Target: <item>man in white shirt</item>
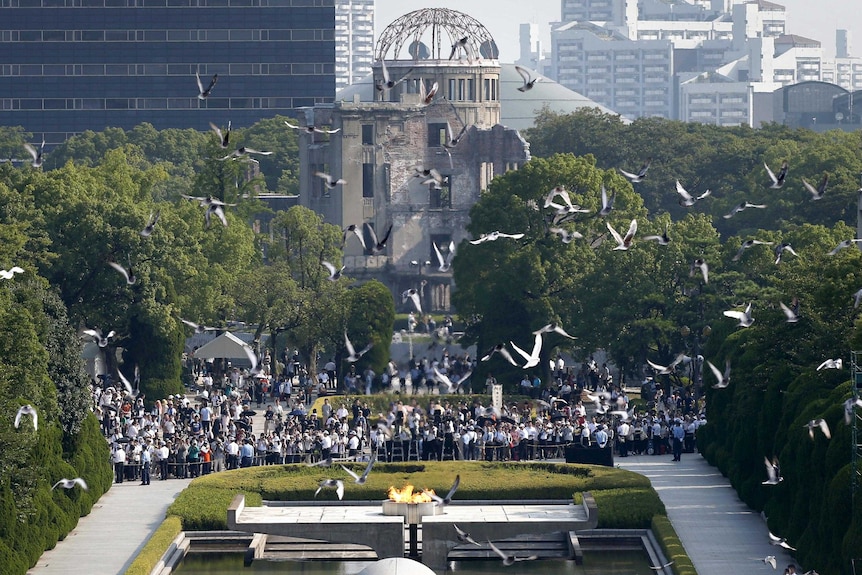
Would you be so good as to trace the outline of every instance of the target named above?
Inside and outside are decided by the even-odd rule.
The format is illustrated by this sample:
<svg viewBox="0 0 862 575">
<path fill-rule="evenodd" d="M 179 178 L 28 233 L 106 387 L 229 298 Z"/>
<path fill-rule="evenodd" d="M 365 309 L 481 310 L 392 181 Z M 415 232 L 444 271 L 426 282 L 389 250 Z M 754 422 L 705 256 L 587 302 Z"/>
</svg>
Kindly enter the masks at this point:
<svg viewBox="0 0 862 575">
<path fill-rule="evenodd" d="M 115 483 L 123 483 L 126 454 L 124 447 L 120 444 L 116 444 L 114 450 L 112 457 L 112 461 L 115 469 Z"/>
<path fill-rule="evenodd" d="M 619 454 L 620 457 L 627 457 L 628 453 L 628 437 L 630 430 L 630 426 L 626 421 L 622 421 L 618 427 L 617 431 Z"/>
</svg>

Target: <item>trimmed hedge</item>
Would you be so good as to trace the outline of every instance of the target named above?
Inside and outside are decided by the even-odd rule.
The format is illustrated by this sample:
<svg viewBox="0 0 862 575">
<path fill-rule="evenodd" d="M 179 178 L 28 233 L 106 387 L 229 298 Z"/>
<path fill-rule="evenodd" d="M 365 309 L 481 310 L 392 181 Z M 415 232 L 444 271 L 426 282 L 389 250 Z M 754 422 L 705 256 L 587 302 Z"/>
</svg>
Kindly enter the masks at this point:
<svg viewBox="0 0 862 575">
<path fill-rule="evenodd" d="M 173 541 L 182 530 L 182 520 L 177 516 L 168 516 L 154 533 L 129 567 L 125 572 L 125 575 L 149 575 L 161 559 L 168 548 Z"/>
<path fill-rule="evenodd" d="M 674 562 L 671 567 L 675 575 L 698 575 L 689 557 L 686 553 L 679 539 L 677 534 L 670 521 L 665 515 L 655 515 L 652 519 L 651 528 L 659 543 L 667 559 Z"/>
<path fill-rule="evenodd" d="M 0 565 L 4 574 L 22 575 L 37 562 L 44 551 L 55 547 L 58 540 L 62 540 L 77 524 L 80 517 L 89 514 L 94 503 L 110 488 L 113 476 L 107 444 L 100 431 L 94 415 L 89 414 L 82 423 L 80 433 L 69 443 L 74 448 L 72 452 L 61 453 L 57 446 L 63 445 L 63 433 L 58 424 L 41 425 L 29 458 L 29 467 L 15 470 L 14 477 L 19 489 L 26 485 L 25 497 L 13 490 L 11 477 L 0 478 Z M 81 489 L 51 489 L 54 483 L 62 478 L 84 477 L 88 484 L 89 492 Z"/>
<path fill-rule="evenodd" d="M 345 483 L 344 500 L 384 500 L 390 486 L 414 485 L 417 490 L 428 488 L 445 494 L 451 486 L 455 476 L 460 474 L 459 499 L 493 500 L 502 499 L 571 499 L 576 492 L 589 491 L 597 498 L 600 526 L 626 528 L 647 528 L 653 514 L 664 513 L 664 507 L 651 487 L 648 479 L 638 474 L 617 468 L 568 464 L 540 463 L 447 462 L 377 463 L 365 486 Z M 260 505 L 261 499 L 285 501 L 298 500 L 313 500 L 320 480 L 331 477 L 348 479 L 341 469 L 313 467 L 302 465 L 281 465 L 256 467 L 208 475 L 194 480 L 169 508 L 168 514 L 182 517 L 184 529 L 225 529 L 227 508 L 235 493 L 246 493 L 248 506 Z M 316 497 L 321 500 L 334 500 L 336 496 L 333 490 L 324 490 Z M 364 462 L 347 465 L 359 473 L 365 468 Z"/>
</svg>

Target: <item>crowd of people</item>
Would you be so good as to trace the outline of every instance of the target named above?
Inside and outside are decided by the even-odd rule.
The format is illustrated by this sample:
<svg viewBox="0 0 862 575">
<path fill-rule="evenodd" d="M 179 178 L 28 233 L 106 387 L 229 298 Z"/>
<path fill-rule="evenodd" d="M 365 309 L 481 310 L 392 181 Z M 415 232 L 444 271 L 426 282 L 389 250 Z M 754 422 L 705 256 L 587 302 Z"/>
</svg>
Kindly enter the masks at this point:
<svg viewBox="0 0 862 575">
<path fill-rule="evenodd" d="M 634 412 L 625 391 L 601 368 L 586 362 L 576 374 L 555 363 L 553 382 L 546 385 L 534 374 L 524 374 L 521 392 L 531 399 L 494 408 L 479 401 L 439 402 L 433 393 L 393 401 L 386 412 L 372 414 L 367 402 L 343 403 L 343 396 L 333 395 L 325 399 L 320 413 L 308 407 L 316 396 L 331 392 L 336 379 L 333 362 L 321 371 L 332 377 L 316 386 L 301 385 L 296 373 L 271 378 L 247 377 L 238 368 L 225 375 L 223 388 L 214 385 L 206 371 L 197 375 L 203 387 L 199 393 L 166 397 L 147 408 L 144 396 L 131 398 L 110 387 L 93 386 L 93 403 L 111 447 L 117 482 L 140 480 L 144 486 L 154 479 L 194 477 L 239 467 L 288 463 L 312 463 L 333 458 L 376 458 L 387 461 L 412 459 L 519 460 L 563 458 L 567 447 L 610 449 L 618 456 L 672 454 L 676 462 L 683 452 L 695 451 L 695 430 L 706 421 L 688 394 L 677 392 L 665 396 L 661 389 L 645 388 L 649 404 Z M 433 390 L 441 373 L 455 381 L 473 368 L 469 356 L 450 357 L 445 353 L 438 359 L 412 361 L 407 371 L 410 382 Z M 263 429 L 255 429 L 254 415 L 263 412 Z M 390 361 L 391 377 L 399 378 L 398 368 Z M 489 374 L 486 384 L 497 381 Z"/>
</svg>

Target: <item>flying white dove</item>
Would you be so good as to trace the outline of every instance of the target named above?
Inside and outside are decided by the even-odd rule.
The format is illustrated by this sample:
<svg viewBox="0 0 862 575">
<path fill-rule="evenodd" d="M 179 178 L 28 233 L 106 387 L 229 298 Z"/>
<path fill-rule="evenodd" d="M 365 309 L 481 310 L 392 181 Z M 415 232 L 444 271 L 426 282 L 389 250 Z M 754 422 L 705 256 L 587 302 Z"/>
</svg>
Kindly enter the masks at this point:
<svg viewBox="0 0 862 575">
<path fill-rule="evenodd" d="M 110 331 L 107 335 L 103 336 L 101 330 L 97 328 L 93 329 L 86 329 L 82 330 L 82 334 L 90 336 L 97 345 L 102 348 L 106 347 L 108 344 L 110 339 L 115 335 L 115 331 Z"/>
<path fill-rule="evenodd" d="M 745 201 L 739 204 L 738 204 L 727 214 L 723 215 L 723 219 L 729 219 L 738 213 L 746 209 L 751 208 L 763 209 L 767 207 L 765 204 L 755 204 Z"/>
<path fill-rule="evenodd" d="M 508 566 L 512 565 L 517 562 L 524 561 L 529 561 L 538 559 L 538 555 L 533 555 L 524 557 L 520 557 L 513 555 L 509 555 L 505 553 L 494 545 L 491 541 L 488 541 L 488 544 L 491 548 L 497 555 L 501 557 L 504 566 Z"/>
<path fill-rule="evenodd" d="M 577 339 L 574 337 L 567 333 L 562 327 L 562 326 L 556 323 L 550 323 L 537 330 L 533 332 L 534 335 L 538 334 L 551 333 L 557 333 L 561 335 L 570 339 Z"/>
<path fill-rule="evenodd" d="M 369 462 L 364 471 L 362 475 L 358 475 L 354 472 L 348 468 L 341 464 L 342 469 L 350 475 L 354 479 L 354 483 L 358 485 L 364 485 L 371 470 L 377 458 L 372 457 Z"/>
<path fill-rule="evenodd" d="M 662 235 L 652 235 L 644 236 L 643 239 L 645 241 L 657 241 L 658 244 L 664 246 L 668 245 L 671 241 L 668 234 L 668 230 L 669 224 L 666 224 L 664 231 Z"/>
<path fill-rule="evenodd" d="M 816 188 L 802 177 L 802 181 L 805 187 L 809 192 L 812 196 L 811 200 L 819 200 L 823 198 L 825 194 L 827 187 L 829 179 L 829 174 L 824 174 L 818 187 Z"/>
<path fill-rule="evenodd" d="M 697 258 L 692 263 L 690 272 L 690 276 L 695 276 L 696 270 L 700 270 L 701 273 L 704 280 L 704 284 L 708 284 L 708 273 L 709 271 L 707 262 L 702 258 Z"/>
<path fill-rule="evenodd" d="M 357 361 L 366 353 L 372 348 L 373 344 L 371 343 L 367 344 L 365 348 L 358 353 L 355 350 L 353 345 L 349 339 L 346 330 L 345 333 L 345 346 L 348 353 L 348 357 L 346 359 L 348 362 L 353 363 Z"/>
<path fill-rule="evenodd" d="M 787 323 L 795 323 L 799 321 L 799 317 L 796 311 L 795 311 L 786 305 L 782 302 L 779 302 L 781 308 L 785 315 Z"/>
<path fill-rule="evenodd" d="M 738 261 L 743 256 L 744 251 L 756 245 L 772 245 L 774 242 L 767 242 L 754 239 L 750 239 L 745 241 L 741 244 L 740 248 L 736 255 L 732 259 L 733 262 Z"/>
<path fill-rule="evenodd" d="M 318 487 L 315 493 L 315 498 L 319 493 L 319 492 L 325 488 L 334 488 L 336 491 L 339 500 L 342 500 L 344 492 L 344 483 L 340 480 L 326 479 L 319 482 Z"/>
<path fill-rule="evenodd" d="M 809 434 L 812 440 L 814 439 L 814 429 L 819 428 L 823 434 L 827 439 L 831 439 L 831 432 L 829 428 L 828 423 L 823 419 L 819 418 L 809 421 L 805 426 L 809 429 Z"/>
<path fill-rule="evenodd" d="M 840 242 L 837 246 L 826 254 L 830 256 L 836 255 L 840 251 L 849 247 L 856 243 L 862 242 L 862 239 L 847 239 Z"/>
<path fill-rule="evenodd" d="M 498 353 L 511 364 L 517 367 L 517 363 L 505 347 L 505 343 L 499 343 L 490 349 L 479 361 L 487 361 L 496 353 Z"/>
<path fill-rule="evenodd" d="M 752 305 L 750 302 L 744 311 L 742 312 L 734 310 L 728 310 L 723 312 L 724 316 L 733 318 L 738 320 L 738 326 L 745 327 L 749 327 L 753 324 L 755 320 L 752 316 L 751 311 Z"/>
<path fill-rule="evenodd" d="M 817 371 L 824 369 L 842 369 L 843 365 L 843 361 L 841 357 L 836 359 L 828 359 L 823 362 L 817 367 Z"/>
<path fill-rule="evenodd" d="M 31 166 L 35 168 L 40 168 L 43 164 L 43 155 L 45 140 L 43 139 L 40 146 L 38 150 L 32 145 L 28 143 L 25 143 L 24 146 L 32 157 Z"/>
<path fill-rule="evenodd" d="M 520 239 L 524 237 L 524 233 L 509 234 L 498 231 L 494 231 L 487 234 L 482 234 L 478 239 L 474 240 L 470 240 L 470 244 L 477 245 L 486 242 L 493 241 L 502 238 Z"/>
<path fill-rule="evenodd" d="M 601 191 L 602 203 L 602 207 L 599 212 L 599 216 L 604 217 L 608 215 L 612 211 L 615 199 L 615 190 L 609 198 L 607 192 L 607 191 L 603 183 L 602 185 Z"/>
<path fill-rule="evenodd" d="M 219 140 L 219 145 L 222 149 L 226 149 L 229 145 L 231 126 L 231 122 L 229 121 L 225 132 L 222 132 L 220 128 L 211 122 L 209 124 L 211 129 L 217 136 Z"/>
<path fill-rule="evenodd" d="M 632 243 L 633 238 L 637 230 L 637 222 L 635 218 L 631 222 L 625 237 L 623 237 L 611 226 L 610 222 L 606 222 L 606 225 L 612 236 L 618 244 L 613 250 L 628 250 Z"/>
<path fill-rule="evenodd" d="M 788 167 L 788 161 L 783 161 L 780 169 L 778 175 L 774 174 L 774 173 L 764 161 L 764 165 L 772 182 L 770 188 L 775 189 L 781 188 L 785 183 Z"/>
<path fill-rule="evenodd" d="M 436 257 L 439 263 L 438 270 L 442 272 L 446 272 L 450 270 L 455 253 L 455 242 L 450 240 L 446 257 L 444 257 L 436 243 L 432 242 Z"/>
<path fill-rule="evenodd" d="M 481 545 L 473 539 L 468 533 L 458 527 L 457 525 L 453 524 L 456 531 L 458 540 L 464 543 L 470 543 L 477 546 Z"/>
<path fill-rule="evenodd" d="M 536 333 L 534 337 L 534 345 L 531 353 L 529 354 L 512 342 L 510 340 L 510 343 L 515 351 L 519 353 L 527 362 L 522 367 L 526 369 L 536 366 L 540 360 L 540 354 L 542 346 L 542 337 L 541 333 Z"/>
<path fill-rule="evenodd" d="M 517 90 L 521 92 L 525 92 L 531 90 L 534 86 L 536 82 L 540 80 L 540 77 L 533 77 L 530 71 L 520 66 L 516 65 L 515 68 L 516 70 L 522 78 L 524 82 L 523 86 L 518 87 Z"/>
<path fill-rule="evenodd" d="M 71 479 L 63 478 L 57 482 L 52 486 L 52 491 L 59 486 L 65 489 L 71 489 L 78 485 L 84 490 L 87 491 L 88 490 L 88 486 L 84 479 L 77 477 L 78 478 Z"/>
<path fill-rule="evenodd" d="M 852 419 L 854 415 L 854 408 L 857 407 L 862 409 L 862 398 L 855 398 L 855 399 L 851 397 L 843 403 L 844 409 L 844 420 L 847 425 L 849 425 L 852 423 Z"/>
<path fill-rule="evenodd" d="M 446 496 L 442 498 L 436 495 L 429 492 L 430 497 L 434 500 L 436 506 L 443 506 L 447 505 L 451 503 L 452 499 L 460 484 L 460 474 L 457 474 L 455 480 L 453 484 Z"/>
<path fill-rule="evenodd" d="M 32 407 L 32 405 L 28 404 L 20 407 L 17 411 L 14 422 L 14 426 L 17 430 L 19 428 L 22 416 L 27 415 L 31 418 L 34 428 L 34 430 L 38 430 L 38 415 L 36 409 Z"/>
<path fill-rule="evenodd" d="M 777 264 L 781 263 L 783 253 L 786 252 L 798 257 L 798 255 L 793 249 L 790 243 L 782 243 L 777 246 L 774 251 L 776 258 L 774 263 Z"/>
<path fill-rule="evenodd" d="M 329 174 L 323 172 L 317 171 L 314 175 L 320 178 L 324 181 L 324 185 L 329 189 L 333 189 L 339 185 L 343 185 L 347 183 L 346 181 L 340 178 L 335 179 Z"/>
<path fill-rule="evenodd" d="M 218 78 L 218 74 L 214 74 L 207 88 L 204 88 L 202 81 L 198 72 L 196 72 L 196 80 L 199 92 L 198 97 L 199 99 L 203 100 L 209 97 L 213 88 L 217 82 Z"/>
<path fill-rule="evenodd" d="M 144 229 L 138 233 L 143 237 L 149 237 L 153 233 L 155 226 L 159 219 L 160 215 L 160 210 L 156 210 L 155 212 L 151 213 L 150 218 L 147 224 Z"/>
<path fill-rule="evenodd" d="M 712 386 L 715 389 L 721 389 L 726 388 L 729 384 L 729 380 L 731 368 L 730 360 L 726 360 L 726 366 L 723 374 L 714 364 L 707 360 L 707 363 L 718 382 Z"/>
<path fill-rule="evenodd" d="M 322 265 L 329 271 L 329 275 L 326 279 L 330 281 L 336 281 L 342 277 L 342 273 L 346 266 L 342 266 L 338 270 L 332 263 L 325 261 L 321 261 Z"/>
<path fill-rule="evenodd" d="M 407 302 L 408 299 L 411 300 L 418 313 L 422 314 L 421 300 L 419 290 L 411 288 L 402 292 L 402 304 Z"/>
<path fill-rule="evenodd" d="M 641 166 L 636 173 L 631 173 L 626 171 L 619 168 L 618 169 L 625 177 L 629 179 L 631 183 L 638 183 L 643 181 L 647 175 L 647 171 L 649 167 L 651 162 L 651 158 L 644 162 Z"/>
<path fill-rule="evenodd" d="M 136 277 L 131 267 L 127 269 L 121 265 L 115 262 L 109 260 L 108 265 L 116 270 L 123 276 L 125 280 L 128 285 L 133 285 L 136 281 Z"/>
<path fill-rule="evenodd" d="M 779 537 L 775 535 L 770 532 L 768 532 L 769 537 L 771 545 L 778 546 L 791 551 L 795 551 L 797 549 L 788 544 L 786 538 Z M 779 477 L 778 482 L 782 479 Z"/>
<path fill-rule="evenodd" d="M 24 273 L 24 270 L 20 267 L 14 266 L 7 270 L 0 270 L 0 278 L 5 280 L 12 279 L 16 273 Z"/>
<path fill-rule="evenodd" d="M 455 381 L 453 381 L 445 374 L 439 371 L 435 365 L 433 369 L 435 377 L 438 382 L 446 385 L 450 394 L 455 393 L 462 383 L 471 377 L 473 371 L 468 371 Z"/>
<path fill-rule="evenodd" d="M 339 132 L 340 128 L 333 129 L 323 128 L 312 125 L 303 126 L 291 124 L 291 123 L 285 120 L 284 122 L 288 127 L 296 130 L 303 131 L 310 134 L 316 133 L 325 134 L 333 134 Z"/>
<path fill-rule="evenodd" d="M 772 461 L 765 457 L 764 458 L 768 479 L 762 482 L 763 485 L 775 485 L 784 480 L 782 476 L 781 477 L 779 463 L 777 458 L 773 457 Z M 770 538 L 774 537 L 770 532 Z"/>
<path fill-rule="evenodd" d="M 677 179 L 676 184 L 676 191 L 681 197 L 678 203 L 684 207 L 692 207 L 696 202 L 708 197 L 712 192 L 708 189 L 699 196 L 693 197 L 681 184 Z"/>
<path fill-rule="evenodd" d="M 355 235 L 358 239 L 363 248 L 363 250 L 367 249 L 366 246 L 364 236 L 361 230 L 361 228 L 354 224 L 352 224 L 343 229 L 342 244 L 342 248 L 343 248 L 350 234 Z"/>
</svg>

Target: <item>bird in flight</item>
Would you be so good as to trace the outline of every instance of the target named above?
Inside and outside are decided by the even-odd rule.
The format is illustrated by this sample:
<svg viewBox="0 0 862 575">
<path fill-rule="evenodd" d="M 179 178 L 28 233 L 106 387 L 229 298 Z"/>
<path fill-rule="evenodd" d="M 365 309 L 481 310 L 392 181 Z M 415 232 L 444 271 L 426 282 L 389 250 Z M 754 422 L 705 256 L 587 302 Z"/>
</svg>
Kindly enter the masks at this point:
<svg viewBox="0 0 862 575">
<path fill-rule="evenodd" d="M 411 288 L 402 292 L 402 304 L 406 303 L 409 298 L 419 314 L 422 314 L 421 300 L 419 290 Z"/>
<path fill-rule="evenodd" d="M 451 503 L 452 499 L 460 484 L 460 476 L 458 473 L 453 484 L 446 496 L 442 498 L 434 494 L 428 493 L 434 501 L 437 506 L 443 506 L 447 505 Z"/>
<path fill-rule="evenodd" d="M 851 397 L 843 403 L 844 409 L 844 420 L 847 425 L 851 425 L 854 412 L 854 408 L 858 407 L 858 408 L 862 409 L 862 398 L 855 398 L 855 399 Z"/>
<path fill-rule="evenodd" d="M 744 251 L 756 245 L 772 245 L 773 242 L 766 242 L 754 239 L 750 239 L 745 241 L 741 244 L 740 248 L 736 255 L 732 259 L 732 261 L 738 261 L 743 256 Z"/>
<path fill-rule="evenodd" d="M 536 82 L 540 80 L 538 76 L 534 78 L 529 70 L 520 66 L 516 65 L 515 68 L 518 74 L 522 77 L 524 84 L 516 89 L 521 92 L 525 92 L 531 90 L 534 86 Z"/>
<path fill-rule="evenodd" d="M 782 164 L 778 174 L 777 175 L 770 169 L 768 165 L 764 162 L 764 166 L 772 182 L 769 188 L 775 189 L 779 189 L 784 185 L 786 178 L 788 168 L 788 164 L 786 160 L 782 162 Z"/>
<path fill-rule="evenodd" d="M 160 210 L 155 210 L 157 211 L 151 213 L 150 218 L 147 224 L 144 229 L 139 232 L 142 237 L 149 237 L 153 233 L 155 226 L 159 219 L 160 215 Z"/>
<path fill-rule="evenodd" d="M 315 498 L 319 493 L 319 492 L 325 488 L 334 488 L 336 491 L 339 500 L 342 500 L 344 492 L 344 483 L 340 480 L 326 479 L 319 482 L 318 487 L 315 493 Z"/>
<path fill-rule="evenodd" d="M 711 195 L 711 191 L 708 189 L 698 196 L 694 197 L 684 188 L 678 180 L 676 182 L 676 191 L 681 197 L 678 203 L 684 207 L 691 207 L 697 202 Z"/>
<path fill-rule="evenodd" d="M 110 339 L 115 335 L 115 331 L 110 331 L 107 335 L 103 336 L 101 330 L 97 328 L 92 329 L 84 329 L 81 333 L 91 337 L 94 343 L 96 343 L 99 347 L 103 348 L 107 346 Z"/>
<path fill-rule="evenodd" d="M 603 183 L 601 190 L 602 206 L 599 212 L 599 216 L 604 217 L 608 215 L 613 208 L 614 203 L 615 199 L 615 190 L 613 194 L 609 197 L 606 189 Z"/>
<path fill-rule="evenodd" d="M 779 537 L 775 535 L 768 531 L 768 535 L 770 540 L 770 544 L 775 546 L 779 546 L 785 549 L 792 551 L 796 551 L 796 548 L 792 547 L 787 541 L 786 538 Z M 783 478 L 779 477 L 778 482 Z M 777 467 L 777 460 L 775 460 L 776 465 Z"/>
<path fill-rule="evenodd" d="M 131 267 L 125 268 L 121 265 L 113 261 L 109 261 L 108 265 L 120 273 L 124 278 L 128 286 L 129 285 L 134 285 L 137 279 Z"/>
<path fill-rule="evenodd" d="M 665 246 L 669 244 L 671 240 L 670 239 L 668 233 L 669 224 L 666 224 L 664 231 L 662 235 L 652 235 L 644 236 L 643 239 L 645 241 L 657 241 L 658 245 Z"/>
<path fill-rule="evenodd" d="M 842 369 L 843 365 L 843 361 L 840 357 L 836 359 L 828 359 L 823 362 L 817 367 L 817 371 L 824 369 Z"/>
<path fill-rule="evenodd" d="M 43 139 L 40 146 L 38 150 L 32 145 L 28 143 L 25 143 L 24 146 L 32 157 L 31 166 L 35 168 L 40 168 L 43 164 L 43 152 L 45 144 L 45 140 Z"/>
<path fill-rule="evenodd" d="M 811 200 L 819 200 L 823 198 L 825 194 L 827 187 L 829 179 L 829 174 L 824 174 L 819 185 L 816 188 L 802 177 L 802 181 L 805 187 L 809 192 L 812 196 Z"/>
<path fill-rule="evenodd" d="M 204 100 L 208 98 L 211 94 L 211 92 L 218 80 L 218 74 L 214 74 L 207 88 L 205 89 L 201 80 L 200 76 L 198 72 L 196 72 L 196 79 L 199 92 L 198 97 L 200 100 Z"/>
<path fill-rule="evenodd" d="M 708 271 L 709 271 L 707 262 L 702 258 L 698 258 L 693 261 L 690 271 L 690 276 L 694 276 L 697 270 L 700 271 L 704 280 L 704 284 L 708 284 Z"/>
<path fill-rule="evenodd" d="M 362 350 L 357 353 L 353 345 L 349 339 L 346 330 L 345 333 L 345 346 L 348 353 L 346 360 L 351 363 L 355 363 L 357 361 L 373 347 L 373 343 L 369 343 Z"/>
<path fill-rule="evenodd" d="M 366 222 L 364 225 L 371 241 L 371 245 L 370 249 L 373 255 L 381 254 L 386 249 L 386 245 L 389 239 L 393 227 L 391 223 L 382 239 L 378 240 L 378 237 L 373 226 Z"/>
<path fill-rule="evenodd" d="M 809 421 L 805 426 L 809 429 L 809 434 L 812 440 L 814 439 L 814 429 L 819 428 L 823 434 L 827 439 L 831 439 L 831 432 L 827 422 L 824 419 L 819 418 Z"/>
<path fill-rule="evenodd" d="M 203 333 L 207 331 L 215 331 L 220 328 L 211 327 L 202 325 L 180 318 L 181 322 L 193 328 L 196 333 Z"/>
<path fill-rule="evenodd" d="M 432 242 L 436 257 L 439 263 L 438 270 L 441 272 L 446 272 L 450 269 L 455 253 L 455 243 L 451 239 L 448 247 L 447 254 L 445 258 L 444 257 L 436 243 Z"/>
<path fill-rule="evenodd" d="M 777 457 L 773 457 L 771 461 L 765 457 L 764 458 L 768 479 L 762 482 L 763 485 L 775 485 L 784 480 L 781 476 L 779 463 Z M 775 536 L 770 533 L 771 538 Z"/>
<path fill-rule="evenodd" d="M 782 302 L 779 302 L 781 308 L 785 315 L 787 323 L 795 323 L 799 321 L 798 311 L 798 302 L 796 306 L 796 310 L 792 309 Z"/>
<path fill-rule="evenodd" d="M 0 278 L 7 280 L 13 278 L 16 273 L 24 273 L 24 270 L 20 267 L 14 266 L 7 270 L 0 270 Z"/>
<path fill-rule="evenodd" d="M 826 254 L 830 256 L 836 255 L 840 251 L 849 247 L 856 243 L 862 242 L 862 239 L 847 239 L 840 242 L 837 246 Z"/>
<path fill-rule="evenodd" d="M 316 133 L 325 134 L 333 134 L 339 132 L 341 128 L 331 129 L 327 128 L 323 128 L 312 125 L 305 126 L 295 125 L 285 120 L 284 123 L 289 127 L 296 130 L 303 131 L 310 134 Z"/>
<path fill-rule="evenodd" d="M 65 489 L 71 489 L 78 485 L 84 490 L 88 490 L 88 486 L 84 479 L 77 477 L 78 478 L 70 479 L 64 478 L 55 483 L 52 487 L 52 491 L 59 486 Z"/>
<path fill-rule="evenodd" d="M 520 354 L 527 362 L 522 367 L 526 369 L 533 367 L 539 364 L 542 345 L 542 334 L 540 332 L 534 334 L 534 345 L 530 355 L 511 341 L 510 343 L 514 350 Z"/>
<path fill-rule="evenodd" d="M 358 485 L 364 485 L 371 470 L 376 460 L 373 456 L 369 461 L 362 475 L 358 475 L 354 472 L 343 465 L 341 465 L 342 469 L 350 475 L 354 479 L 354 483 Z"/>
<path fill-rule="evenodd" d="M 636 173 L 628 172 L 618 167 L 618 169 L 625 177 L 629 179 L 631 183 L 637 183 L 642 182 L 646 178 L 648 169 L 651 162 L 651 157 L 645 162 L 643 163 Z"/>
<path fill-rule="evenodd" d="M 636 219 L 633 219 L 630 224 L 628 231 L 624 238 L 611 226 L 610 222 L 606 222 L 606 226 L 617 243 L 617 246 L 612 249 L 615 250 L 628 250 L 632 243 L 633 238 L 637 230 L 637 223 Z"/>
<path fill-rule="evenodd" d="M 339 185 L 343 185 L 347 183 L 346 181 L 340 178 L 335 180 L 330 174 L 318 171 L 314 175 L 324 181 L 324 185 L 329 189 L 333 189 Z"/>
<path fill-rule="evenodd" d="M 782 256 L 785 251 L 793 255 L 798 257 L 798 255 L 793 249 L 790 243 L 782 243 L 775 247 L 774 253 L 776 257 L 775 262 L 776 265 L 780 263 L 782 259 Z"/>
<path fill-rule="evenodd" d="M 17 430 L 20 426 L 21 418 L 26 415 L 30 417 L 34 426 L 34 430 L 38 430 L 38 415 L 36 409 L 29 404 L 22 406 L 17 410 L 16 415 L 14 421 L 14 426 Z"/>
<path fill-rule="evenodd" d="M 385 63 L 385 60 L 382 58 L 380 59 L 382 75 L 382 80 L 378 80 L 375 84 L 376 91 L 382 92 L 390 90 L 400 83 L 406 80 L 412 70 L 412 68 L 405 73 L 399 80 L 395 81 L 391 79 Z"/>
<path fill-rule="evenodd" d="M 533 332 L 534 335 L 542 334 L 547 333 L 556 333 L 561 335 L 570 339 L 577 339 L 573 336 L 572 336 L 565 331 L 562 326 L 556 323 L 550 323 Z"/>
<path fill-rule="evenodd" d="M 230 134 L 231 128 L 231 122 L 229 121 L 225 132 L 222 132 L 220 128 L 212 122 L 209 123 L 211 129 L 217 136 L 219 140 L 219 146 L 225 150 L 229 145 Z"/>
<path fill-rule="evenodd" d="M 467 532 L 459 528 L 457 525 L 453 524 L 456 531 L 458 540 L 464 543 L 470 543 L 477 546 L 481 545 L 473 539 Z"/>
<path fill-rule="evenodd" d="M 338 270 L 334 265 L 329 262 L 325 260 L 321 262 L 324 267 L 326 267 L 329 272 L 329 275 L 326 279 L 330 281 L 336 281 L 342 277 L 342 273 L 346 266 L 342 266 Z"/>
<path fill-rule="evenodd" d="M 538 555 L 534 555 L 523 557 L 519 557 L 515 555 L 509 555 L 498 548 L 490 541 L 488 541 L 488 544 L 495 553 L 502 558 L 503 566 L 510 566 L 517 562 L 534 560 L 538 559 Z"/>
<path fill-rule="evenodd" d="M 519 239 L 523 238 L 525 234 L 521 233 L 509 234 L 497 231 L 486 234 L 481 234 L 479 238 L 475 240 L 470 240 L 470 244 L 477 245 L 485 242 L 494 241 L 500 238 L 504 238 Z"/>
<path fill-rule="evenodd" d="M 473 371 L 468 371 L 456 380 L 454 381 L 445 374 L 439 371 L 434 365 L 433 370 L 436 380 L 440 383 L 446 385 L 448 389 L 448 393 L 452 394 L 456 393 L 458 389 L 465 381 L 471 377 Z"/>
<path fill-rule="evenodd" d="M 752 316 L 751 309 L 753 304 L 749 303 L 744 311 L 728 310 L 723 312 L 724 316 L 733 318 L 738 320 L 738 326 L 745 327 L 749 327 L 753 324 L 755 320 Z"/>
<path fill-rule="evenodd" d="M 343 229 L 342 248 L 343 248 L 350 234 L 354 234 L 358 239 L 364 251 L 366 248 L 365 240 L 360 228 L 355 225 L 356 224 L 352 224 Z"/>
<path fill-rule="evenodd" d="M 496 353 L 498 353 L 511 364 L 514 366 L 518 366 L 514 359 L 509 352 L 505 347 L 505 343 L 500 343 L 488 350 L 488 351 L 479 361 L 488 361 Z"/>
<path fill-rule="evenodd" d="M 765 204 L 755 204 L 745 201 L 739 204 L 738 204 L 727 214 L 723 215 L 723 219 L 729 219 L 738 213 L 746 209 L 751 208 L 763 209 L 767 207 Z"/>
<path fill-rule="evenodd" d="M 718 382 L 712 386 L 715 389 L 721 389 L 726 388 L 729 384 L 729 380 L 731 368 L 730 360 L 726 360 L 726 366 L 723 374 L 714 364 L 707 360 L 707 363 Z"/>
</svg>

